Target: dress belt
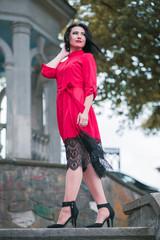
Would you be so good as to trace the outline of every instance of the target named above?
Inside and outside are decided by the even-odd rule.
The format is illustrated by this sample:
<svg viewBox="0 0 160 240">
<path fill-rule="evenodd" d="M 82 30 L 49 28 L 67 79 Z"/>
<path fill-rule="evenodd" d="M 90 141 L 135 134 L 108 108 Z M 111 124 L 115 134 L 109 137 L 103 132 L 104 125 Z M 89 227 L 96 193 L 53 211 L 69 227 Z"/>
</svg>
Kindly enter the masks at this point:
<svg viewBox="0 0 160 240">
<path fill-rule="evenodd" d="M 80 112 L 83 113 L 83 112 L 85 108 L 85 106 L 74 97 L 71 90 L 73 88 L 79 88 L 81 87 L 76 87 L 71 84 L 73 83 L 68 83 L 67 85 L 61 88 L 59 88 L 57 89 L 57 93 L 62 93 L 63 91 L 67 91 L 72 98 L 75 103 L 77 106 Z"/>
</svg>

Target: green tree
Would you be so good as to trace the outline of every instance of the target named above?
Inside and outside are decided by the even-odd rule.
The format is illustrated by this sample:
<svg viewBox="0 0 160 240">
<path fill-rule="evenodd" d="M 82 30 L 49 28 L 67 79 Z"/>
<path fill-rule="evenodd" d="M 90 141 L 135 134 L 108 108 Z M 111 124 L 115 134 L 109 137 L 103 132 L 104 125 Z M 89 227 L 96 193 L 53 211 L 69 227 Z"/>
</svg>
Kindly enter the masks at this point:
<svg viewBox="0 0 160 240">
<path fill-rule="evenodd" d="M 118 114 L 123 116 L 127 121 L 129 123 L 141 120 L 141 127 L 148 133 L 156 134 L 160 128 L 160 44 L 160 0 L 95 0 L 73 0 L 74 7 L 77 9 L 77 19 L 88 24 L 95 41 L 101 48 L 104 54 L 106 61 L 101 58 L 97 58 L 98 72 L 103 73 L 103 80 L 99 87 L 99 102 L 108 99 L 112 101 L 112 109 Z"/>
</svg>

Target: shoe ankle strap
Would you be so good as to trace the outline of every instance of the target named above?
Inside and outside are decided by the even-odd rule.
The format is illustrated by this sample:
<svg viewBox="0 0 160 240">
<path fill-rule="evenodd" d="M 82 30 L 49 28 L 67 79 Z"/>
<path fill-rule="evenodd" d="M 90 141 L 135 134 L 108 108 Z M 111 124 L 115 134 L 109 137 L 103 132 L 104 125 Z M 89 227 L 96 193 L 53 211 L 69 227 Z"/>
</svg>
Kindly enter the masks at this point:
<svg viewBox="0 0 160 240">
<path fill-rule="evenodd" d="M 101 204 L 97 205 L 98 210 L 99 209 L 104 207 L 108 208 L 110 205 L 110 203 L 104 203 L 106 204 Z"/>
<path fill-rule="evenodd" d="M 75 201 L 71 201 L 69 202 L 64 202 L 62 203 L 62 207 L 74 206 L 75 205 Z"/>
</svg>

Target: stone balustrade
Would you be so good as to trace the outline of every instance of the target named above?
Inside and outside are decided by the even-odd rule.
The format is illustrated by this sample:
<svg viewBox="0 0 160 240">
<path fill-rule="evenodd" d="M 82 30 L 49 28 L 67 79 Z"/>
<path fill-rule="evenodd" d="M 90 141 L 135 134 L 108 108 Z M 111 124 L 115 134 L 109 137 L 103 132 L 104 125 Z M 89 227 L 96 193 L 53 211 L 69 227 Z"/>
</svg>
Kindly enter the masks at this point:
<svg viewBox="0 0 160 240">
<path fill-rule="evenodd" d="M 44 161 L 48 161 L 48 150 L 49 136 L 34 130 L 32 130 L 32 159 L 37 160 Z"/>
</svg>

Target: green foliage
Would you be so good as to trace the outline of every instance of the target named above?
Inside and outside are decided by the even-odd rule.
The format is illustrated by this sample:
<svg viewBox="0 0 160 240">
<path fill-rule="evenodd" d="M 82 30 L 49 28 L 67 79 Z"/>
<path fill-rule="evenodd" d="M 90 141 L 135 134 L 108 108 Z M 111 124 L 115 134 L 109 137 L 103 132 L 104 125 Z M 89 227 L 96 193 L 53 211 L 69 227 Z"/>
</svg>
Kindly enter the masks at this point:
<svg viewBox="0 0 160 240">
<path fill-rule="evenodd" d="M 112 109 L 117 113 L 124 116 L 129 121 L 133 122 L 137 119 L 141 119 L 142 123 L 142 128 L 146 130 L 147 133 L 157 133 L 160 128 L 160 44 L 160 1 L 158 0 L 105 0 L 101 1 L 95 0 L 77 0 L 73 1 L 77 10 L 77 14 L 76 18 L 80 21 L 86 22 L 88 24 L 96 43 L 100 46 L 104 53 L 106 60 L 105 62 L 103 58 L 97 58 L 98 72 L 101 73 L 106 73 L 104 78 L 98 90 L 100 95 L 99 102 L 109 98 L 112 103 Z"/>
</svg>

